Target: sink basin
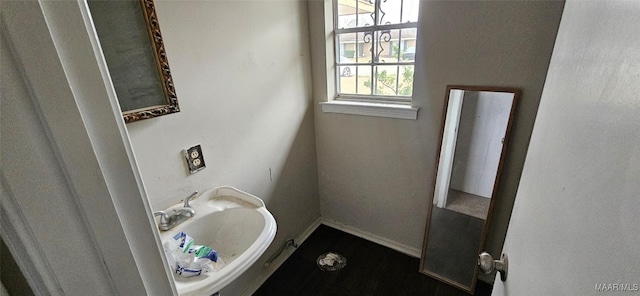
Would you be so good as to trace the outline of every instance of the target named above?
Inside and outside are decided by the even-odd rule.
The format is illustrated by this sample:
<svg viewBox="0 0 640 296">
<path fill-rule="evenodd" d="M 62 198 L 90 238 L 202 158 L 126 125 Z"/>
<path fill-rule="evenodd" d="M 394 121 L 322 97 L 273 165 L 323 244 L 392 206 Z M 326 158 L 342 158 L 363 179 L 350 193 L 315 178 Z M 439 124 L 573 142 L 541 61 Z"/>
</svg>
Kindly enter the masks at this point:
<svg viewBox="0 0 640 296">
<path fill-rule="evenodd" d="M 204 192 L 198 197 L 190 202 L 192 208 L 196 211 L 196 215 L 173 229 L 160 233 L 163 243 L 172 240 L 174 235 L 181 231 L 186 233 L 193 238 L 195 243 L 199 245 L 207 245 L 217 251 L 224 264 L 220 270 L 193 277 L 182 277 L 174 274 L 174 279 L 179 295 L 185 296 L 192 295 L 210 295 L 219 291 L 238 277 L 255 262 L 264 252 L 274 239 L 277 227 L 275 220 L 260 198 L 232 187 L 217 187 Z"/>
</svg>

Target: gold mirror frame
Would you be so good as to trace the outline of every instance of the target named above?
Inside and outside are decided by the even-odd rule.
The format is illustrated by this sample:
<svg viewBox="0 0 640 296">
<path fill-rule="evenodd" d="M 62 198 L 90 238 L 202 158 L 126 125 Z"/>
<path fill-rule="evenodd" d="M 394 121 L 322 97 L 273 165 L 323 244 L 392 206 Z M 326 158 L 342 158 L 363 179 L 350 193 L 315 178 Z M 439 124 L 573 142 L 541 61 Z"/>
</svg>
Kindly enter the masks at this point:
<svg viewBox="0 0 640 296">
<path fill-rule="evenodd" d="M 122 110 L 124 121 L 128 123 L 140 120 L 152 118 L 168 114 L 179 112 L 180 110 L 168 61 L 153 0 L 134 0 L 140 3 L 143 18 L 146 25 L 146 34 L 142 33 L 142 27 L 137 25 L 138 35 L 147 35 L 149 40 L 137 40 L 138 43 L 149 44 L 150 48 L 145 48 L 144 51 L 147 56 L 152 51 L 155 64 L 155 71 L 149 67 L 152 63 L 146 64 L 147 67 L 136 65 L 126 65 L 134 70 L 128 72 L 142 73 L 147 75 L 146 79 L 133 79 L 127 80 L 126 89 L 121 89 L 116 85 L 114 76 L 118 75 L 115 70 L 117 67 L 109 64 L 106 52 L 110 50 L 115 50 L 104 45 L 108 42 L 101 42 L 107 63 L 109 67 L 121 108 L 125 109 L 127 104 L 134 100 L 129 96 L 130 90 L 134 88 L 141 89 L 149 86 L 144 84 L 146 81 L 153 80 L 154 92 L 153 98 L 154 103 L 149 103 L 131 110 L 126 110 Z M 100 27 L 96 24 L 96 16 L 94 16 L 94 24 L 99 36 L 105 41 L 109 38 L 109 34 L 101 34 L 101 30 L 110 30 L 108 26 L 104 25 Z M 164 98 L 157 98 L 160 92 L 164 94 Z M 111 57 L 119 57 L 119 53 L 114 53 Z M 90 10 L 93 1 L 89 1 Z M 137 66 L 140 68 L 133 69 Z M 158 90 L 158 86 L 162 89 Z"/>
<path fill-rule="evenodd" d="M 471 280 L 468 285 L 452 279 L 452 276 L 447 276 L 444 272 L 438 273 L 432 270 L 428 270 L 426 266 L 427 251 L 429 240 L 430 228 L 433 224 L 431 221 L 434 215 L 434 202 L 436 194 L 438 178 L 441 162 L 441 156 L 449 106 L 451 98 L 452 90 L 457 90 L 477 92 L 487 92 L 508 93 L 514 95 L 512 100 L 507 121 L 495 177 L 493 184 L 489 205 L 482 228 L 477 249 L 472 248 L 476 253 L 472 255 L 476 258 L 479 253 L 483 251 L 493 210 L 496 200 L 496 191 L 497 193 L 501 173 L 508 146 L 508 142 L 516 106 L 520 95 L 520 90 L 515 88 L 449 85 L 446 90 L 446 94 L 440 136 L 440 140 L 435 169 L 433 189 L 431 195 L 427 217 L 420 264 L 420 272 L 471 294 L 474 294 L 478 276 L 478 267 L 466 266 L 474 269 Z M 443 258 L 447 264 L 455 264 L 451 258 Z M 460 127 L 456 125 L 455 128 L 457 133 Z M 474 264 L 473 262 L 465 261 L 465 263 Z M 471 254 L 464 254 L 470 256 Z"/>
<path fill-rule="evenodd" d="M 167 57 L 153 0 L 141 0 L 147 28 L 156 60 L 157 68 L 165 96 L 166 101 L 166 105 L 158 106 L 143 110 L 136 110 L 122 113 L 126 123 L 135 121 L 159 116 L 179 112 L 179 106 Z"/>
</svg>

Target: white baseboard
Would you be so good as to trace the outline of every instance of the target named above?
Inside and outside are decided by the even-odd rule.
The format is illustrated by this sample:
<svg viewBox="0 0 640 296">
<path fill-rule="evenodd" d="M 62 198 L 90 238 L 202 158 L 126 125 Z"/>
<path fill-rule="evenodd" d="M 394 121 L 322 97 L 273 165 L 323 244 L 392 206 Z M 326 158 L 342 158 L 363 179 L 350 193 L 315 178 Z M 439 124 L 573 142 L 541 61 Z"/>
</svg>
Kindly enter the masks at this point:
<svg viewBox="0 0 640 296">
<path fill-rule="evenodd" d="M 293 253 L 297 249 L 293 248 L 288 248 L 283 251 L 280 255 L 273 260 L 265 270 L 242 294 L 244 296 L 249 296 L 254 294 L 266 281 Z M 321 218 L 319 218 L 311 224 L 303 233 L 296 238 L 294 238 L 294 242 L 299 246 L 320 226 L 321 222 Z"/>
<path fill-rule="evenodd" d="M 392 249 L 412 257 L 416 258 L 420 258 L 421 254 L 420 250 L 392 240 L 379 236 L 339 222 L 325 218 L 321 218 L 321 223 L 328 226 L 345 232 L 359 237 L 364 239 L 378 244 Z"/>
</svg>

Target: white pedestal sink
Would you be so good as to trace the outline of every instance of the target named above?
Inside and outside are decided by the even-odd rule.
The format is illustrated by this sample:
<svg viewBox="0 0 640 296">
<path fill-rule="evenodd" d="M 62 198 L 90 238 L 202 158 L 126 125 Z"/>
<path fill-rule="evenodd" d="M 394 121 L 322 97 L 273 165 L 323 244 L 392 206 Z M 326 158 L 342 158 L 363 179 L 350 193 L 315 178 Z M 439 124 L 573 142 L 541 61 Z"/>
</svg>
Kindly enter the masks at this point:
<svg viewBox="0 0 640 296">
<path fill-rule="evenodd" d="M 277 227 L 275 220 L 260 198 L 232 187 L 217 187 L 204 192 L 190 203 L 192 208 L 196 211 L 196 215 L 174 228 L 160 233 L 163 243 L 173 239 L 174 235 L 181 231 L 192 237 L 196 244 L 209 246 L 218 252 L 218 256 L 225 262 L 224 267 L 218 271 L 205 273 L 199 276 L 185 278 L 174 274 L 174 279 L 179 295 L 183 296 L 196 295 L 210 295 L 217 292 L 234 280 L 253 264 L 264 252 L 274 239 Z"/>
</svg>

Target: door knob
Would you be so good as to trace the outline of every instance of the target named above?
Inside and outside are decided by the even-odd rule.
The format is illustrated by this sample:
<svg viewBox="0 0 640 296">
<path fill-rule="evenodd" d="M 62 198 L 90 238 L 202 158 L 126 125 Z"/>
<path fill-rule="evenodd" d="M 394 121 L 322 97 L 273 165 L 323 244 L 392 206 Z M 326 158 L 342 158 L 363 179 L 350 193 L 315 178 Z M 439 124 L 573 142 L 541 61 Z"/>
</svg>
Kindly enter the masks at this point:
<svg viewBox="0 0 640 296">
<path fill-rule="evenodd" d="M 507 277 L 508 265 L 508 257 L 506 254 L 502 254 L 500 260 L 494 260 L 490 254 L 486 252 L 483 252 L 478 255 L 477 265 L 478 263 L 479 268 L 482 272 L 486 274 L 490 274 L 493 270 L 497 270 L 500 274 L 501 281 L 506 281 Z"/>
</svg>

